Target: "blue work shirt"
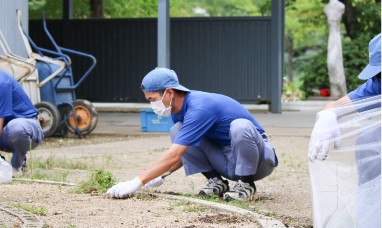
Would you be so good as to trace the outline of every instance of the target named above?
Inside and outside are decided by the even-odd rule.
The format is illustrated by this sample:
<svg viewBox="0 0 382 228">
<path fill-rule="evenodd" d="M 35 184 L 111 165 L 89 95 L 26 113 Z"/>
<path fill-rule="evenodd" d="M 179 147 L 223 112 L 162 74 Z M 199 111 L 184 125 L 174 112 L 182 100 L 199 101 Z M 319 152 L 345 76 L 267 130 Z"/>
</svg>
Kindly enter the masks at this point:
<svg viewBox="0 0 382 228">
<path fill-rule="evenodd" d="M 381 93 L 381 78 L 377 76 L 374 76 L 366 81 L 366 82 L 353 91 L 349 93 L 348 92 L 348 97 L 353 101 L 372 96 L 380 95 Z"/>
<path fill-rule="evenodd" d="M 32 118 L 37 116 L 38 112 L 30 100 L 28 96 L 24 91 L 18 82 L 10 75 L 4 71 L 0 70 L 0 117 L 4 118 L 4 125 L 5 127 L 10 120 L 17 118 Z"/>
<path fill-rule="evenodd" d="M 199 146 L 201 143 L 204 137 L 206 137 L 213 141 L 218 145 L 223 146 L 227 146 L 231 144 L 231 139 L 229 134 L 230 130 L 230 125 L 233 120 L 241 118 L 249 120 L 252 122 L 260 134 L 264 133 L 264 129 L 259 124 L 245 107 L 235 100 L 227 96 L 219 94 L 196 91 L 192 91 L 186 94 L 181 110 L 177 113 L 171 115 L 174 123 L 181 121 L 183 124 L 173 143 L 188 146 Z"/>
</svg>

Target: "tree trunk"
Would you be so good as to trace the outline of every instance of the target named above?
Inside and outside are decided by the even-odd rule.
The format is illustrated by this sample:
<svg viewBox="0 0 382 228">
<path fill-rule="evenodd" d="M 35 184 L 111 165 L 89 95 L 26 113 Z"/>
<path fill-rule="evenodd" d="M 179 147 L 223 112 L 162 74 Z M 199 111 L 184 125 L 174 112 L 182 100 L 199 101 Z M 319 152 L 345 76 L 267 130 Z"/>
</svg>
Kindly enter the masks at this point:
<svg viewBox="0 0 382 228">
<path fill-rule="evenodd" d="M 293 46 L 293 38 L 291 38 L 289 39 L 290 43 L 290 49 L 288 51 L 288 73 L 289 81 L 292 82 L 293 82 L 293 59 L 294 55 Z"/>
<path fill-rule="evenodd" d="M 343 22 L 345 26 L 346 32 L 347 34 L 352 40 L 356 38 L 357 34 L 356 29 L 358 25 L 358 23 L 356 19 L 356 9 L 352 4 L 352 0 L 339 0 L 345 5 L 345 9 L 343 18 Z"/>
<path fill-rule="evenodd" d="M 294 55 L 293 44 L 293 38 L 289 36 L 286 36 L 286 47 L 287 51 L 288 65 L 288 80 L 291 82 L 293 82 L 293 59 Z"/>
<path fill-rule="evenodd" d="M 94 18 L 104 18 L 104 0 L 90 0 L 91 17 Z"/>
<path fill-rule="evenodd" d="M 332 98 L 337 99 L 343 97 L 346 93 L 346 83 L 343 64 L 342 47 L 341 35 L 340 30 L 340 23 L 344 10 L 344 4 L 343 4 L 337 0 L 330 0 L 330 2 L 325 6 L 324 11 L 327 16 L 328 23 L 330 31 L 329 31 L 327 63 L 329 76 L 331 95 Z"/>
</svg>

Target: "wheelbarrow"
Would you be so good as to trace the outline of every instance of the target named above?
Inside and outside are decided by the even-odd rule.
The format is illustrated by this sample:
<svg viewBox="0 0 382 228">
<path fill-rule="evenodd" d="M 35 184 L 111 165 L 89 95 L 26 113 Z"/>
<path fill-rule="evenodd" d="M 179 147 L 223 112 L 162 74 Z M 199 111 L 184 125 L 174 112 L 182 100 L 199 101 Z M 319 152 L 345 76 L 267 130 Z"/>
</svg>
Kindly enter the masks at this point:
<svg viewBox="0 0 382 228">
<path fill-rule="evenodd" d="M 0 57 L 0 68 L 14 77 L 20 84 L 31 100 L 35 107 L 39 109 L 39 121 L 45 135 L 47 137 L 51 136 L 55 132 L 59 125 L 61 118 L 57 107 L 50 103 L 41 101 L 39 85 L 47 82 L 40 83 L 36 66 L 36 61 L 45 62 L 56 66 L 57 70 L 52 72 L 48 77 L 50 78 L 54 77 L 65 68 L 65 63 L 61 61 L 37 54 L 32 52 L 30 46 L 27 46 L 27 50 L 29 58 L 26 58 L 15 55 L 11 50 L 2 32 L 0 30 L 0 47 L 2 48 L 4 55 Z"/>
<path fill-rule="evenodd" d="M 96 61 L 95 57 L 89 54 L 58 46 L 48 30 L 46 23 L 45 15 L 43 21 L 43 27 L 46 34 L 56 50 L 50 50 L 37 46 L 29 36 L 23 31 L 21 23 L 21 11 L 17 10 L 19 30 L 27 49 L 33 50 L 37 53 L 29 52 L 31 56 L 36 56 L 45 57 L 46 54 L 56 56 L 52 59 L 63 63 L 63 68 L 55 64 L 45 61 L 37 61 L 36 65 L 40 81 L 37 86 L 40 88 L 41 103 L 35 107 L 39 110 L 39 115 L 48 117 L 52 117 L 59 113 L 60 120 L 57 128 L 48 135 L 63 136 L 67 134 L 69 130 L 79 136 L 89 134 L 95 129 L 98 121 L 98 113 L 92 103 L 83 99 L 76 99 L 75 91 L 84 81 L 89 75 L 96 65 Z M 71 59 L 68 55 L 77 55 L 91 60 L 91 64 L 85 73 L 81 77 L 75 84 L 73 77 L 73 71 L 71 65 Z M 43 125 L 45 120 L 40 120 L 40 124 Z M 52 112 L 52 105 L 57 108 Z M 59 118 L 54 118 L 54 122 Z M 58 72 L 56 75 L 54 72 Z"/>
</svg>

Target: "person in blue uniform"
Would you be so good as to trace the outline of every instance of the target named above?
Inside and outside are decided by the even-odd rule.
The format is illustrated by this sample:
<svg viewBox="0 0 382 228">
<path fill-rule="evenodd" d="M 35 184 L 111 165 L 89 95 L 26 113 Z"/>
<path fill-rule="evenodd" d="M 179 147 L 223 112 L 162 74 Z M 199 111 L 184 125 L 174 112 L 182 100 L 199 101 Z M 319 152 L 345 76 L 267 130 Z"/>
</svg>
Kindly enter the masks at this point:
<svg viewBox="0 0 382 228">
<path fill-rule="evenodd" d="M 175 124 L 170 131 L 172 143 L 169 150 L 162 155 L 151 168 L 130 181 L 119 183 L 108 190 L 107 194 L 116 198 L 123 198 L 136 191 L 142 186 L 157 186 L 163 183 L 162 175 L 168 172 L 172 172 L 183 166 L 187 176 L 200 173 L 207 177 L 206 185 L 198 194 L 205 195 L 217 195 L 222 197 L 226 200 L 251 200 L 256 190 L 255 182 L 271 174 L 278 163 L 275 151 L 263 129 L 246 108 L 234 99 L 221 94 L 190 90 L 179 84 L 178 78 L 174 70 L 163 68 L 155 68 L 146 75 L 143 79 L 141 87 L 147 100 L 151 103 L 152 108 L 156 114 L 163 116 L 171 116 Z M 228 180 L 235 181 L 234 187 L 230 190 Z"/>
<path fill-rule="evenodd" d="M 341 109 L 341 105 L 350 105 L 357 102 L 362 102 L 363 99 L 370 98 L 375 98 L 379 101 L 361 108 L 353 108 L 361 115 L 367 115 L 368 112 L 379 112 L 380 117 L 381 98 L 380 100 L 381 90 L 381 34 L 377 34 L 369 43 L 369 63 L 357 77 L 363 80 L 367 80 L 363 84 L 343 97 L 333 102 L 328 103 L 324 109 L 317 114 L 317 119 L 312 132 L 309 148 L 308 157 L 313 162 L 318 156 L 324 161 L 328 156 L 329 147 L 334 138 L 334 148 L 340 148 L 341 132 L 337 121 L 344 115 L 336 112 L 336 108 Z M 381 227 L 381 182 L 381 145 L 381 125 L 372 128 L 368 128 L 363 126 L 359 128 L 355 143 L 355 157 L 358 174 L 358 186 L 355 205 L 356 207 L 354 217 L 356 227 Z"/>
<path fill-rule="evenodd" d="M 13 168 L 13 175 L 18 176 L 25 172 L 27 167 L 26 156 L 28 151 L 38 146 L 44 140 L 44 135 L 37 118 L 38 112 L 27 95 L 17 81 L 10 75 L 0 69 L 0 150 L 13 153 L 11 160 L 11 164 Z"/>
<path fill-rule="evenodd" d="M 333 126 L 337 125 L 337 117 L 335 113 L 330 110 L 336 107 L 373 96 L 381 95 L 381 34 L 377 34 L 369 43 L 369 63 L 357 77 L 366 81 L 356 89 L 350 92 L 343 97 L 326 105 L 324 109 L 317 114 L 317 120 L 312 132 L 312 134 L 308 156 L 310 160 L 315 160 L 318 154 L 322 154 L 324 159 L 328 154 L 328 140 L 323 139 L 329 139 L 328 137 L 339 135 L 339 132 L 327 132 L 324 128 L 327 126 Z M 337 128 L 330 128 L 332 130 Z"/>
</svg>

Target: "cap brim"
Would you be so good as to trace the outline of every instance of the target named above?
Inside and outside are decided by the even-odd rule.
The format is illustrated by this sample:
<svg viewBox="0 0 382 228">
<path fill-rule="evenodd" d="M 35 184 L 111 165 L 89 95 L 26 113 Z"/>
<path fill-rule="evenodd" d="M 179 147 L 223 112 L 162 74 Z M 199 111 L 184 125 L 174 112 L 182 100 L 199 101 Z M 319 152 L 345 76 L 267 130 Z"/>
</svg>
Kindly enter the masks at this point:
<svg viewBox="0 0 382 228">
<path fill-rule="evenodd" d="M 181 85 L 174 87 L 170 87 L 173 89 L 179 90 L 187 92 L 190 92 L 190 90 L 185 87 Z"/>
<path fill-rule="evenodd" d="M 381 72 L 381 66 L 379 66 L 381 65 L 375 66 L 368 64 L 370 65 L 367 65 L 364 69 L 358 76 L 359 79 L 366 80 L 372 77 Z"/>
</svg>

